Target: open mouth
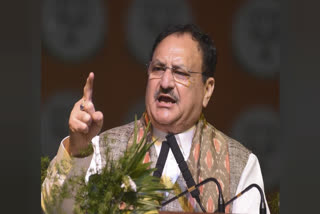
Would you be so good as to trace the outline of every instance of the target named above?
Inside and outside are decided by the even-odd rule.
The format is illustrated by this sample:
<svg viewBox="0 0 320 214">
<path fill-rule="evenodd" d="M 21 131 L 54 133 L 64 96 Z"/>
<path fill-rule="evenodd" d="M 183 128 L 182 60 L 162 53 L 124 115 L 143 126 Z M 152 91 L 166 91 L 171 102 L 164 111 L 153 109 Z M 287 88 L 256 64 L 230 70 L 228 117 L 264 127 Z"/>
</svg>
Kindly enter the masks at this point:
<svg viewBox="0 0 320 214">
<path fill-rule="evenodd" d="M 158 102 L 170 103 L 174 103 L 172 104 L 176 103 L 176 100 L 171 97 L 162 95 L 160 96 L 159 96 L 157 100 L 158 100 Z"/>
</svg>

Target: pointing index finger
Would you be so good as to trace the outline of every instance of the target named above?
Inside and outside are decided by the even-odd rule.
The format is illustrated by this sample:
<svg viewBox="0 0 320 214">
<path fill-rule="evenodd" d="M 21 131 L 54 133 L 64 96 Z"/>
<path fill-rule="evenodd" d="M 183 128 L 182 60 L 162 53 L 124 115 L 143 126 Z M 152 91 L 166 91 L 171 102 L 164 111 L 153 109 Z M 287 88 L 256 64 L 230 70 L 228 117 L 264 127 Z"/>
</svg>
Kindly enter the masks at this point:
<svg viewBox="0 0 320 214">
<path fill-rule="evenodd" d="M 92 101 L 93 85 L 94 77 L 94 73 L 92 72 L 91 71 L 86 81 L 86 83 L 83 90 L 83 98 L 87 101 Z"/>
</svg>

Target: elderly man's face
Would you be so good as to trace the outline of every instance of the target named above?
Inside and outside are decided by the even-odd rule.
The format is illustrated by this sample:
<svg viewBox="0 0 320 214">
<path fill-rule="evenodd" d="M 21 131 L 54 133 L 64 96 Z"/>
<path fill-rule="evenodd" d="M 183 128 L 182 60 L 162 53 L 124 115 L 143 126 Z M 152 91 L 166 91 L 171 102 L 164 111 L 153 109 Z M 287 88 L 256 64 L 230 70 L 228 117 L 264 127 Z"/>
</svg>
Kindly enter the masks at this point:
<svg viewBox="0 0 320 214">
<path fill-rule="evenodd" d="M 160 42 L 154 52 L 152 60 L 152 64 L 165 68 L 165 71 L 161 77 L 149 76 L 146 92 L 146 109 L 153 126 L 165 132 L 180 133 L 192 127 L 199 119 L 203 107 L 206 107 L 213 91 L 214 85 L 214 78 L 209 78 L 204 85 L 202 79 L 202 75 L 197 73 L 190 74 L 190 78 L 187 85 L 185 81 L 177 81 L 170 68 L 181 68 L 188 71 L 197 72 L 202 72 L 202 54 L 197 42 L 193 40 L 190 34 L 185 33 L 181 35 L 174 34 L 170 35 Z"/>
</svg>

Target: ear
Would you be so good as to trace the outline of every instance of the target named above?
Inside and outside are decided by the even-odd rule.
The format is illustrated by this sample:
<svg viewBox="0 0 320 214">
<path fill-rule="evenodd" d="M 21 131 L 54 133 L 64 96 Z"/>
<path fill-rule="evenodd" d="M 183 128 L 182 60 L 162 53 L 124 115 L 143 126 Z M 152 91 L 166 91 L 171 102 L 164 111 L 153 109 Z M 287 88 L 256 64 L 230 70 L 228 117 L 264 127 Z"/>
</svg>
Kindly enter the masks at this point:
<svg viewBox="0 0 320 214">
<path fill-rule="evenodd" d="M 213 92 L 215 84 L 215 81 L 213 77 L 209 77 L 206 81 L 204 88 L 204 93 L 203 104 L 203 108 L 205 108 L 207 106 Z"/>
</svg>

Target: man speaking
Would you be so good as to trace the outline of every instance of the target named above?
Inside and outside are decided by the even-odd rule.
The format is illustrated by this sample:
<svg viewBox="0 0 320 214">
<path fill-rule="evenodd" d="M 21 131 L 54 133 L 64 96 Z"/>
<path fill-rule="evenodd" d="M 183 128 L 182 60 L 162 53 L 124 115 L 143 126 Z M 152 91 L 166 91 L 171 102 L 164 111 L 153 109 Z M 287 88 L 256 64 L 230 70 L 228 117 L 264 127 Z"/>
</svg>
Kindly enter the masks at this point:
<svg viewBox="0 0 320 214">
<path fill-rule="evenodd" d="M 174 25 L 164 31 L 155 39 L 147 69 L 148 79 L 145 98 L 146 110 L 138 122 L 138 130 L 143 131 L 149 121 L 152 123 L 147 137 L 148 142 L 157 141 L 148 152 L 144 161 L 151 162 L 154 168 L 162 147 L 162 142 L 170 132 L 174 135 L 177 143 L 191 173 L 193 180 L 198 183 L 209 177 L 214 177 L 219 181 L 225 200 L 229 200 L 249 185 L 256 182 L 263 190 L 263 179 L 257 157 L 238 142 L 230 138 L 207 122 L 202 112 L 203 108 L 207 107 L 215 86 L 214 74 L 217 60 L 215 45 L 208 35 L 201 32 L 196 25 Z M 43 209 L 45 210 L 55 185 L 62 186 L 65 179 L 83 168 L 87 171 L 86 177 L 102 168 L 105 162 L 104 152 L 107 145 L 111 147 L 111 155 L 117 159 L 125 150 L 133 139 L 134 122 L 100 133 L 104 117 L 102 112 L 96 111 L 92 99 L 94 74 L 90 73 L 85 84 L 82 98 L 74 106 L 69 117 L 69 136 L 62 141 L 56 156 L 52 161 L 48 169 L 48 175 L 42 186 L 41 200 Z M 162 180 L 166 186 L 173 189 L 165 195 L 167 200 L 187 189 L 187 187 L 173 153 L 170 148 L 161 176 Z M 253 189 L 242 196 L 226 207 L 226 212 L 241 213 L 259 213 L 260 197 L 259 192 Z M 218 193 L 215 183 L 208 183 L 199 188 L 201 203 L 208 212 L 212 212 L 217 209 Z M 161 210 L 176 211 L 201 212 L 199 205 L 190 194 L 184 196 L 161 208 Z M 66 175 L 60 174 L 56 167 L 56 163 L 68 162 L 72 156 L 74 161 L 65 168 Z M 72 213 L 73 198 L 63 200 L 61 207 L 67 213 Z M 80 152 L 86 149 L 93 146 L 93 152 L 84 155 Z M 268 206 L 266 213 L 270 213 Z"/>
</svg>

